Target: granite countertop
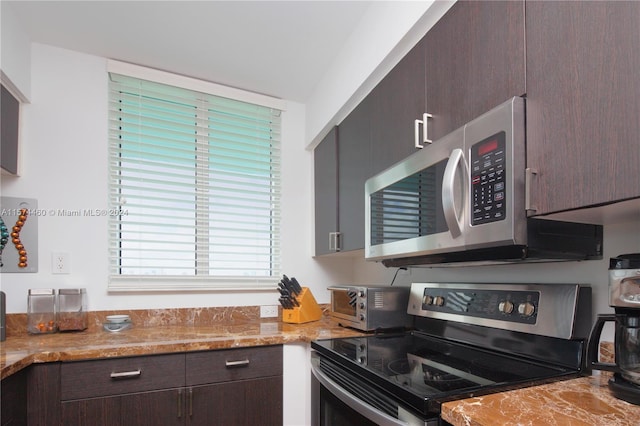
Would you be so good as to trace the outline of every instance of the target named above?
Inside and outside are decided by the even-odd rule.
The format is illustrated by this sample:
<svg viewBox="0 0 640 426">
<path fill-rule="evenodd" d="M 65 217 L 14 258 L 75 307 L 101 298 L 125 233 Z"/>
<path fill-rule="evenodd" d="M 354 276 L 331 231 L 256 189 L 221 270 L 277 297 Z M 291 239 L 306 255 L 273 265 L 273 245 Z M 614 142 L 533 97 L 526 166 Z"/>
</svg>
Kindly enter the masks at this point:
<svg viewBox="0 0 640 426">
<path fill-rule="evenodd" d="M 608 381 L 613 373 L 594 371 L 593 375 L 505 392 L 443 403 L 441 417 L 455 426 L 497 426 L 530 425 L 561 426 L 636 426 L 640 423 L 640 407 L 615 398 L 608 389 Z M 601 360 L 608 363 L 613 359 L 613 344 L 606 343 L 601 346 Z"/>
<path fill-rule="evenodd" d="M 303 342 L 308 342 L 318 339 L 362 335 L 359 331 L 341 327 L 326 315 L 319 321 L 297 324 L 284 323 L 278 318 L 259 318 L 259 307 L 222 308 L 143 310 L 137 311 L 104 311 L 89 314 L 89 326 L 85 331 L 62 332 L 49 334 L 31 335 L 26 332 L 26 315 L 20 314 L 7 315 L 7 340 L 0 345 L 0 367 L 2 379 L 34 363 L 81 360 L 103 358 L 218 349 Z M 130 314 L 134 327 L 120 332 L 106 332 L 102 328 L 105 316 L 113 314 Z"/>
<path fill-rule="evenodd" d="M 341 327 L 325 314 L 321 320 L 302 324 L 285 323 L 276 318 L 259 318 L 259 307 L 231 308 L 173 309 L 129 311 L 104 311 L 89 314 L 89 327 L 85 331 L 34 335 L 26 334 L 26 314 L 7 314 L 7 340 L 0 345 L 1 379 L 6 377 L 34 363 L 77 360 L 218 349 L 312 341 L 317 339 L 355 336 L 364 334 L 359 331 Z M 599 425 L 616 426 L 639 425 L 640 407 L 614 398 L 606 385 L 612 373 L 595 371 L 592 375 L 538 386 L 450 402 L 442 404 L 442 418 L 455 426 L 546 425 L 550 426 L 581 425 L 587 426 Z M 134 328 L 116 333 L 105 332 L 102 328 L 105 316 L 116 313 L 131 315 Z M 601 349 L 601 359 L 606 362 L 613 359 L 613 346 L 605 344 Z"/>
</svg>

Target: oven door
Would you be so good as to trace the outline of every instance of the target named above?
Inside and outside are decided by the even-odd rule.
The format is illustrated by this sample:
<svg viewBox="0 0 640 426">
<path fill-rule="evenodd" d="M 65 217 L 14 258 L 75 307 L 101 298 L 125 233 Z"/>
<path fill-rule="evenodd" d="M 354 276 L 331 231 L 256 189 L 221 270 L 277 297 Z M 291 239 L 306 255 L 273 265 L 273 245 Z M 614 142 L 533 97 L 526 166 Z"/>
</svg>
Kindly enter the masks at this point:
<svg viewBox="0 0 640 426">
<path fill-rule="evenodd" d="M 331 293 L 331 304 L 330 315 L 339 320 L 341 324 L 358 328 L 364 326 L 361 321 L 358 320 L 359 316 L 358 308 L 355 302 L 357 299 L 359 289 L 351 287 L 331 286 L 327 288 Z"/>
<path fill-rule="evenodd" d="M 345 371 L 340 371 L 336 377 L 330 377 L 320 369 L 320 354 L 314 351 L 311 355 L 312 383 L 311 395 L 312 399 L 312 426 L 400 426 L 431 426 L 440 424 L 437 418 L 427 419 L 420 418 L 417 414 L 403 407 L 402 404 L 363 382 L 353 375 Z"/>
</svg>

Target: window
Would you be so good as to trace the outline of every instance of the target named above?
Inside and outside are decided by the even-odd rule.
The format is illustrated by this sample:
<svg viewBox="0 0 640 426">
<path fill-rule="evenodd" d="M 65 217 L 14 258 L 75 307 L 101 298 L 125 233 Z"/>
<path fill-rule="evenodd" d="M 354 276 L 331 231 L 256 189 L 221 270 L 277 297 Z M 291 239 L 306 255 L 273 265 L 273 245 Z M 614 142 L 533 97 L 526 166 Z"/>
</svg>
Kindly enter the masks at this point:
<svg viewBox="0 0 640 426">
<path fill-rule="evenodd" d="M 109 89 L 109 253 L 111 290 L 151 290 L 242 289 L 273 288 L 280 275 L 280 111 L 276 109 L 118 74 L 110 73 Z"/>
</svg>

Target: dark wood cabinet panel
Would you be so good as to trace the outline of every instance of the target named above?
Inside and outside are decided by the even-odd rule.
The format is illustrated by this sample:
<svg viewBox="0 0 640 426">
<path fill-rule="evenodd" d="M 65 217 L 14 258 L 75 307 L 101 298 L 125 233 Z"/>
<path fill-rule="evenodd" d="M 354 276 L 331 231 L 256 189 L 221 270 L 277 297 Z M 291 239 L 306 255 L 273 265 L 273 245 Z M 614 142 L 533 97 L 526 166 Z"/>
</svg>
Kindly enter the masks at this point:
<svg viewBox="0 0 640 426">
<path fill-rule="evenodd" d="M 0 127 L 0 167 L 5 171 L 14 175 L 18 174 L 19 135 L 20 107 L 20 103 L 4 85 L 0 85 L 1 92 L 0 103 L 0 120 L 3 124 Z"/>
<path fill-rule="evenodd" d="M 282 425 L 283 418 L 282 397 L 282 377 L 269 377 L 264 378 L 223 383 L 193 387 L 193 415 L 189 417 L 188 424 L 197 426 L 232 425 L 256 425 L 275 426 Z"/>
<path fill-rule="evenodd" d="M 234 381 L 253 378 L 279 376 L 283 374 L 282 356 L 283 351 L 282 346 L 272 346 L 244 348 L 187 353 L 186 380 L 187 386 L 211 383 Z"/>
<path fill-rule="evenodd" d="M 315 255 L 321 255 L 336 252 L 330 243 L 330 234 L 338 232 L 338 126 L 335 127 L 328 133 L 314 150 L 314 185 L 315 227 Z"/>
<path fill-rule="evenodd" d="M 136 393 L 119 396 L 83 399 L 62 402 L 62 424 L 78 426 L 157 426 L 184 425 L 187 416 L 185 396 L 185 390 L 182 388 L 160 391 Z"/>
<path fill-rule="evenodd" d="M 425 57 L 424 42 L 419 42 L 389 73 L 370 93 L 371 100 L 371 139 L 370 143 L 371 159 L 369 174 L 373 176 L 415 152 L 419 148 L 415 147 L 414 121 L 421 118 L 425 110 Z"/>
<path fill-rule="evenodd" d="M 186 397 L 187 393 L 187 389 L 182 388 L 160 391 L 138 393 L 120 397 L 121 401 L 121 417 L 122 425 L 150 426 L 161 425 L 165 426 L 180 425 L 184 425 L 189 413 Z"/>
<path fill-rule="evenodd" d="M 26 371 L 22 370 L 2 380 L 0 392 L 1 401 L 0 412 L 0 424 L 3 426 L 17 426 L 27 424 L 27 382 Z"/>
<path fill-rule="evenodd" d="M 60 403 L 61 399 L 60 382 L 60 363 L 46 363 L 42 364 L 34 364 L 27 368 L 27 410 L 28 424 L 31 426 L 42 426 L 57 425 L 61 424 L 61 408 Z"/>
<path fill-rule="evenodd" d="M 44 408 L 40 409 L 37 417 L 30 417 L 29 425 L 90 425 L 119 426 L 226 425 L 246 424 L 281 425 L 283 417 L 283 349 L 281 345 L 272 346 L 96 360 L 41 365 L 48 368 L 38 371 L 29 383 L 35 386 L 33 391 L 29 388 L 29 404 L 38 399 L 43 399 L 42 407 L 54 407 L 47 418 Z M 129 371 L 133 368 L 141 370 L 141 374 L 112 383 L 109 372 Z"/>
<path fill-rule="evenodd" d="M 524 1 L 463 1 L 455 4 L 424 37 L 425 58 L 426 102 L 425 111 L 434 116 L 428 122 L 429 139 L 436 140 L 514 96 L 523 96 L 526 92 L 525 65 L 525 30 Z"/>
<path fill-rule="evenodd" d="M 122 397 L 105 397 L 101 398 L 86 399 L 71 401 L 66 401 L 61 403 L 61 411 L 62 425 L 91 426 L 121 426 L 125 424 L 122 421 Z"/>
<path fill-rule="evenodd" d="M 527 48 L 527 166 L 538 170 L 532 189 L 532 200 L 538 215 L 613 202 L 640 196 L 640 100 L 640 80 L 637 75 L 640 68 L 640 52 L 638 48 L 640 37 L 640 2 L 537 2 L 533 1 L 526 4 Z"/>
<path fill-rule="evenodd" d="M 365 207 L 364 184 L 371 175 L 371 157 L 370 142 L 372 97 L 366 97 L 339 125 L 338 161 L 339 189 L 338 199 L 339 225 L 341 244 L 341 251 L 350 251 L 364 248 L 364 234 L 365 230 L 364 219 Z"/>
<path fill-rule="evenodd" d="M 120 358 L 62 363 L 61 368 L 61 399 L 66 400 L 102 396 L 115 395 L 184 386 L 185 382 L 185 354 L 169 354 L 167 355 L 160 355 Z"/>
</svg>

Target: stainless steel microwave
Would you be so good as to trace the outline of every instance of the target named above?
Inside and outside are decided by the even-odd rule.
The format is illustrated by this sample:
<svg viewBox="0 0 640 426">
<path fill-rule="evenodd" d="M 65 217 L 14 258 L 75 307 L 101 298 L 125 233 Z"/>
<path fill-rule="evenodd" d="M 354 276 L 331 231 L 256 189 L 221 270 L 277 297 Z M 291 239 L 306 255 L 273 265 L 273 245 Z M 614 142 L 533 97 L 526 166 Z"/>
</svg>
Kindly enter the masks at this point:
<svg viewBox="0 0 640 426">
<path fill-rule="evenodd" d="M 597 225 L 570 223 L 528 218 L 525 206 L 526 180 L 525 102 L 523 98 L 514 97 L 365 182 L 365 256 L 367 260 L 381 261 L 387 266 L 412 266 L 443 263 L 575 259 L 602 259 L 602 227 Z"/>
<path fill-rule="evenodd" d="M 327 287 L 331 294 L 330 316 L 337 320 L 341 326 L 353 328 L 364 331 L 373 331 L 378 330 L 410 327 L 413 321 L 411 316 L 407 313 L 410 289 L 409 287 L 374 286 L 350 285 L 338 285 Z"/>
</svg>

